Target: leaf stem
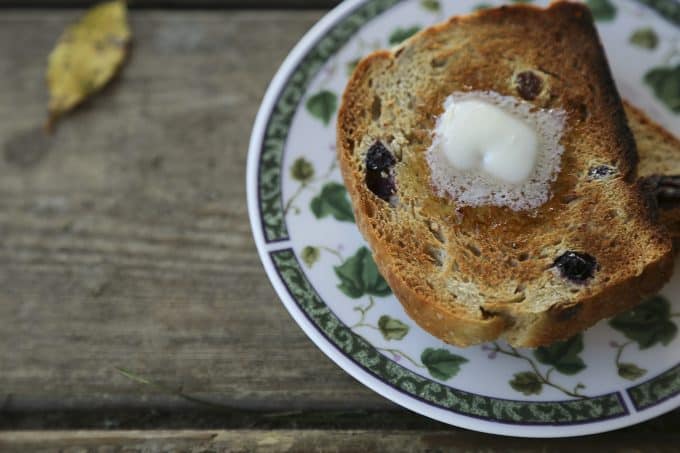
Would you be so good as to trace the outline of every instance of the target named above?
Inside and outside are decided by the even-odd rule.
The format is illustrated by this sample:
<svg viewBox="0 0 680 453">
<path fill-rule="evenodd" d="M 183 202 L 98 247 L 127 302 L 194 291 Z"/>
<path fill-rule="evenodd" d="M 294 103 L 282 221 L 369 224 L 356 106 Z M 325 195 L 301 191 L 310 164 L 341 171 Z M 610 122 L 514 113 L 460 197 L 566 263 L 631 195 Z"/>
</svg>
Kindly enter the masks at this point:
<svg viewBox="0 0 680 453">
<path fill-rule="evenodd" d="M 631 344 L 631 340 L 618 346 L 617 351 L 617 353 L 615 357 L 615 363 L 617 367 L 617 370 L 620 366 L 620 359 L 623 351 L 627 346 Z"/>
<path fill-rule="evenodd" d="M 365 322 L 366 313 L 374 306 L 375 302 L 372 296 L 369 294 L 369 302 L 366 307 L 362 307 L 359 305 L 355 306 L 354 309 L 355 311 L 359 311 L 361 314 L 359 321 L 350 327 L 350 330 L 363 325 L 367 325 Z"/>
<path fill-rule="evenodd" d="M 314 183 L 328 179 L 337 166 L 337 159 L 334 158 L 325 174 L 305 181 L 300 184 L 294 193 L 289 199 L 286 203 L 283 210 L 283 215 L 286 216 L 292 206 L 292 204 L 303 191 L 307 188 L 313 185 Z"/>
<path fill-rule="evenodd" d="M 307 186 L 309 184 L 305 183 L 301 183 L 300 185 L 292 196 L 290 197 L 285 206 L 283 212 L 284 217 L 286 216 L 291 207 L 293 202 L 302 192 Z"/>
<path fill-rule="evenodd" d="M 365 308 L 358 305 L 354 307 L 354 310 L 359 311 L 361 314 L 359 321 L 350 327 L 351 330 L 362 327 L 366 327 L 380 331 L 380 328 L 374 325 L 365 322 L 366 313 L 371 310 L 375 304 L 373 296 L 369 295 L 369 303 Z M 415 366 L 419 368 L 427 368 L 415 360 L 407 354 L 400 350 L 395 348 L 387 348 L 375 347 L 376 350 L 386 352 L 403 357 Z"/>
<path fill-rule="evenodd" d="M 405 358 L 406 359 L 415 366 L 419 368 L 426 368 L 426 367 L 418 362 L 408 355 L 402 351 L 398 349 L 392 348 L 376 348 L 378 351 L 382 351 L 391 353 L 395 355 L 398 355 Z"/>
<path fill-rule="evenodd" d="M 328 169 L 325 174 L 321 175 L 321 176 L 314 179 L 314 181 L 318 181 L 328 179 L 337 166 L 337 159 L 334 157 L 332 160 L 330 165 Z"/>
<path fill-rule="evenodd" d="M 550 376 L 552 372 L 553 372 L 555 368 L 553 367 L 551 367 L 546 373 L 545 378 L 548 380 L 550 380 Z"/>
<path fill-rule="evenodd" d="M 530 358 L 519 353 L 514 347 L 510 346 L 510 350 L 503 349 L 498 343 L 494 342 L 495 351 L 509 356 L 525 360 L 531 367 L 535 374 L 543 384 L 554 388 L 569 396 L 577 398 L 587 398 L 578 392 L 576 387 L 573 392 L 550 380 L 550 376 L 553 368 L 549 369 L 547 373 L 543 375 L 534 361 Z"/>
<path fill-rule="evenodd" d="M 332 254 L 338 258 L 341 263 L 345 260 L 344 259 L 338 250 L 334 249 L 330 247 L 324 246 L 318 246 L 318 248 L 322 249 Z"/>
<path fill-rule="evenodd" d="M 674 57 L 680 56 L 680 40 L 676 39 L 672 39 L 670 42 L 670 49 L 669 51 L 662 60 L 664 64 L 670 66 Z"/>
<path fill-rule="evenodd" d="M 355 324 L 351 327 L 352 329 L 362 327 L 367 327 L 376 330 L 381 330 L 376 326 L 371 324 L 365 323 L 358 323 L 356 324 Z"/>
</svg>

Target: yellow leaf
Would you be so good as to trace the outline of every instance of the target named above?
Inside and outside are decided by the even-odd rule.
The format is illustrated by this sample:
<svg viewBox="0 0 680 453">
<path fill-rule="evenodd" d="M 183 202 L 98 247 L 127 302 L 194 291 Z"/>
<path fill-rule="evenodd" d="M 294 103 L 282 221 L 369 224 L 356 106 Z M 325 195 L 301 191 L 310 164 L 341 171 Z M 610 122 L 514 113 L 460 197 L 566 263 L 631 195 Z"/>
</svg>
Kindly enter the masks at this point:
<svg viewBox="0 0 680 453">
<path fill-rule="evenodd" d="M 126 57 L 131 36 L 131 32 L 127 22 L 127 14 L 125 0 L 116 0 L 94 6 L 76 23 L 68 27 L 59 39 L 56 46 L 49 56 L 47 71 L 47 83 L 50 95 L 48 107 L 49 116 L 47 125 L 48 129 L 58 117 L 72 109 L 104 86 L 117 72 Z"/>
</svg>

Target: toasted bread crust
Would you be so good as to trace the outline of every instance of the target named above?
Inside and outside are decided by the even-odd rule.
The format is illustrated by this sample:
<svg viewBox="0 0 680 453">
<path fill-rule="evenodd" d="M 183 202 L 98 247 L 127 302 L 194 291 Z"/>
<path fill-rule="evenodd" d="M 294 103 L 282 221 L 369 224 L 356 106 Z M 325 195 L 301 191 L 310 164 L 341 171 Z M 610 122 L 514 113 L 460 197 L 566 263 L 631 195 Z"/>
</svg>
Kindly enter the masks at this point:
<svg viewBox="0 0 680 453">
<path fill-rule="evenodd" d="M 637 155 L 634 142 L 587 7 L 561 1 L 543 9 L 527 6 L 502 7 L 452 19 L 423 31 L 391 51 L 376 51 L 360 62 L 346 88 L 338 116 L 337 150 L 341 169 L 360 230 L 371 247 L 378 268 L 410 316 L 427 331 L 449 343 L 466 346 L 504 337 L 513 345 L 533 347 L 567 338 L 603 319 L 636 305 L 642 297 L 656 291 L 670 276 L 672 265 L 670 237 L 654 223 L 640 185 L 635 183 Z M 562 171 L 554 187 L 553 199 L 530 215 L 495 207 L 459 208 L 453 200 L 437 198 L 429 186 L 429 169 L 421 156 L 431 140 L 429 131 L 444 99 L 451 91 L 489 90 L 516 96 L 508 77 L 527 66 L 545 75 L 545 89 L 534 102 L 541 107 L 562 107 L 568 115 Z M 444 66 L 467 52 L 498 55 L 502 47 L 547 37 L 548 30 L 579 37 L 576 42 L 554 44 L 578 53 L 581 67 L 558 70 L 561 63 L 547 58 L 529 44 L 509 55 L 511 62 L 489 69 L 469 57 L 465 68 L 454 65 L 442 76 L 436 58 L 444 60 Z M 395 208 L 366 189 L 362 155 L 370 143 L 378 139 L 386 142 L 401 159 L 395 168 L 399 203 Z M 399 97 L 377 84 L 383 83 L 411 59 L 431 51 L 431 68 L 420 68 L 438 80 L 402 88 L 415 99 L 410 112 Z M 556 256 L 566 250 L 586 249 L 596 254 L 600 270 L 593 280 L 582 285 L 564 281 L 551 266 Z M 589 165 L 601 162 L 616 167 L 619 176 L 606 182 L 608 189 L 583 179 Z M 458 47 L 446 41 L 451 33 L 483 29 L 480 36 L 467 40 Z M 568 76 L 589 78 L 593 92 L 588 92 L 561 79 Z M 447 255 L 442 264 L 429 250 L 434 247 Z M 579 156 L 585 146 L 596 149 L 585 158 Z M 633 234 L 639 243 L 630 243 L 631 250 L 622 249 Z M 617 224 L 611 238 L 606 236 L 609 223 Z M 444 240 L 431 230 L 429 221 L 437 226 Z M 616 191 L 617 199 L 609 199 L 606 190 Z M 497 27 L 500 42 L 491 42 Z M 529 250 L 514 256 L 514 248 Z"/>
<path fill-rule="evenodd" d="M 647 114 L 625 100 L 624 107 L 629 125 L 634 135 L 640 159 L 638 170 L 639 176 L 643 178 L 657 175 L 676 176 L 680 177 L 680 140 L 650 118 Z M 676 243 L 680 242 L 680 199 L 677 205 L 665 206 L 659 209 L 659 222 L 666 227 Z"/>
</svg>

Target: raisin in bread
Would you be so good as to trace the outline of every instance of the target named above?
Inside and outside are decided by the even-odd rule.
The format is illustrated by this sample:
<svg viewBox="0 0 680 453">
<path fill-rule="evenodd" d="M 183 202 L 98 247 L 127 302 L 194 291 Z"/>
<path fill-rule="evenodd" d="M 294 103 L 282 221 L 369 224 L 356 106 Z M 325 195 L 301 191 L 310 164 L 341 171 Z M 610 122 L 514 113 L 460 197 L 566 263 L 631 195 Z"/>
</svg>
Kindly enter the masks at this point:
<svg viewBox="0 0 680 453">
<path fill-rule="evenodd" d="M 634 142 L 588 8 L 578 3 L 557 2 L 545 9 L 522 5 L 484 10 L 427 28 L 392 50 L 375 51 L 358 64 L 344 93 L 337 124 L 337 148 L 341 171 L 352 201 L 358 227 L 370 246 L 377 266 L 410 316 L 427 331 L 449 343 L 463 347 L 502 337 L 515 346 L 534 347 L 567 338 L 603 319 L 629 309 L 662 286 L 672 273 L 671 241 L 665 229 L 653 222 L 653 207 L 636 176 L 637 155 Z M 550 185 L 551 199 L 529 213 L 496 206 L 462 206 L 450 197 L 436 195 L 425 155 L 432 142 L 432 130 L 450 93 L 481 91 L 522 98 L 540 108 L 565 110 L 566 122 L 561 140 L 564 150 L 557 179 Z"/>
<path fill-rule="evenodd" d="M 659 210 L 659 222 L 668 228 L 671 235 L 676 242 L 680 241 L 680 141 L 666 130 L 651 119 L 643 112 L 628 102 L 624 102 L 624 106 L 629 125 L 634 135 L 639 156 L 638 173 L 640 177 L 646 178 L 656 196 Z"/>
</svg>

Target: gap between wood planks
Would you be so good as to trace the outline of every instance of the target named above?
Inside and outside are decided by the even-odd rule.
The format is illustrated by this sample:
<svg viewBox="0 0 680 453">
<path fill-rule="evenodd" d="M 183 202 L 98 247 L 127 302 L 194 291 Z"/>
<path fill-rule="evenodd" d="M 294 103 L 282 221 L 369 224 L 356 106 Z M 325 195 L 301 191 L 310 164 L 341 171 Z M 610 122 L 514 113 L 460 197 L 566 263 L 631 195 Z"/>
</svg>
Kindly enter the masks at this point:
<svg viewBox="0 0 680 453">
<path fill-rule="evenodd" d="M 239 409 L 223 409 L 184 406 L 172 408 L 149 407 L 90 409 L 74 409 L 48 410 L 42 409 L 0 410 L 0 431 L 19 430 L 73 430 L 190 429 L 250 429 L 273 430 L 307 429 L 328 430 L 418 430 L 422 431 L 455 430 L 464 431 L 406 410 L 288 410 L 266 411 Z M 663 416 L 617 432 L 621 434 L 670 436 L 680 443 L 680 410 L 675 410 Z"/>
<path fill-rule="evenodd" d="M 240 451 L 246 452 L 295 451 L 406 451 L 419 452 L 474 451 L 480 452 L 537 451 L 565 452 L 578 450 L 582 452 L 629 451 L 677 452 L 677 435 L 663 436 L 642 436 L 629 432 L 618 432 L 602 435 L 560 439 L 526 439 L 489 435 L 463 430 L 440 430 L 429 432 L 417 432 L 392 429 L 379 430 L 301 430 L 297 429 L 268 431 L 262 430 L 168 430 L 146 431 L 134 430 L 96 431 L 19 431 L 0 433 L 0 447 L 5 451 L 25 451 L 39 446 L 42 451 L 62 450 L 75 451 L 177 451 Z"/>
<path fill-rule="evenodd" d="M 137 429 L 333 429 L 380 429 L 423 430 L 427 431 L 447 429 L 447 425 L 405 410 L 303 410 L 258 411 L 239 409 L 232 410 L 211 408 L 137 408 L 50 410 L 41 409 L 31 410 L 7 410 L 0 412 L 0 430 L 72 430 L 95 429 L 120 430 Z"/>
</svg>

